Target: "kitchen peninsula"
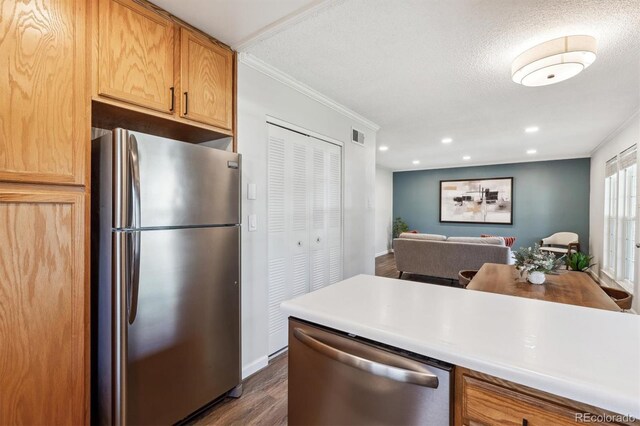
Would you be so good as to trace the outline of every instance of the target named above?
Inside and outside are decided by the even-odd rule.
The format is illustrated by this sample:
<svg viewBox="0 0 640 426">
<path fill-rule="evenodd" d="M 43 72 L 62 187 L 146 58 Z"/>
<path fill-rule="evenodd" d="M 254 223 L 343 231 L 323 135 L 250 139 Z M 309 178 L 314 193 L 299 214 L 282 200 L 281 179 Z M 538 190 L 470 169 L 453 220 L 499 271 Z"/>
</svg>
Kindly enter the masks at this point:
<svg viewBox="0 0 640 426">
<path fill-rule="evenodd" d="M 367 342 L 376 342 L 453 365 L 455 370 L 452 410 L 455 414 L 455 425 L 470 422 L 499 423 L 521 416 L 517 424 L 576 424 L 576 413 L 599 415 L 606 421 L 631 422 L 640 415 L 640 317 L 622 313 L 510 296 L 365 275 L 360 275 L 281 304 L 282 309 L 289 317 L 341 333 L 347 338 L 359 338 Z M 290 369 L 290 382 L 296 373 L 296 369 Z M 621 413 L 619 417 L 607 418 L 610 413 Z M 290 363 L 295 354 L 290 348 Z M 485 398 L 480 404 L 473 398 Z M 397 365 L 390 368 L 397 373 Z"/>
</svg>

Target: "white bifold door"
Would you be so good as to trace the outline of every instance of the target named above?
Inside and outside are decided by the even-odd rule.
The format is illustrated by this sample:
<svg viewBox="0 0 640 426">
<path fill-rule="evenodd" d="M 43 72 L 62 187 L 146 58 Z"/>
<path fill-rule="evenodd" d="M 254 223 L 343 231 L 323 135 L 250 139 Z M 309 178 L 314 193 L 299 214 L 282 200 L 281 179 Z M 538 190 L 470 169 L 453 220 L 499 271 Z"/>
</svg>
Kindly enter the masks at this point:
<svg viewBox="0 0 640 426">
<path fill-rule="evenodd" d="M 337 145 L 274 125 L 268 124 L 268 139 L 268 277 L 269 309 L 269 354 L 274 353 L 287 346 L 287 319 L 280 309 L 280 302 L 324 287 L 342 280 L 342 148 Z"/>
</svg>

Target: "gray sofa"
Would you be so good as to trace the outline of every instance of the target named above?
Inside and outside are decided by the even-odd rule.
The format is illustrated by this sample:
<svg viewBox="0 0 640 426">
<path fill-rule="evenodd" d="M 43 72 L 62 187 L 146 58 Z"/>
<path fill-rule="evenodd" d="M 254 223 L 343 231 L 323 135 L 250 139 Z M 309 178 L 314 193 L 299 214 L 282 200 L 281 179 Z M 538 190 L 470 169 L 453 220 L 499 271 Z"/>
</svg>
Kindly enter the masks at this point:
<svg viewBox="0 0 640 426">
<path fill-rule="evenodd" d="M 428 234 L 417 234 L 403 233 L 392 242 L 395 254 L 396 265 L 401 277 L 404 272 L 443 278 L 457 279 L 460 270 L 478 270 L 485 263 L 511 264 L 511 249 L 504 245 L 504 238 L 447 237 L 442 235 Z"/>
</svg>

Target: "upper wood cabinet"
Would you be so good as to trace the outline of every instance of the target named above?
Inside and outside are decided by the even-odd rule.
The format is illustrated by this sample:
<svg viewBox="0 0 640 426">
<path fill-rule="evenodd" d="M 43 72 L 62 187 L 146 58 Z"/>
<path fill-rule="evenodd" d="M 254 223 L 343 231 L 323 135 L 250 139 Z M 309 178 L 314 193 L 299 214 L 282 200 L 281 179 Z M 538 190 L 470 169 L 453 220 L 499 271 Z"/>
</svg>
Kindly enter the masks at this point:
<svg viewBox="0 0 640 426">
<path fill-rule="evenodd" d="M 233 52 L 212 42 L 208 39 L 185 28 L 181 28 L 180 38 L 181 42 L 180 58 L 181 70 L 180 78 L 182 95 L 181 108 L 181 115 L 186 118 L 227 129 L 232 129 L 233 95 Z"/>
<path fill-rule="evenodd" d="M 0 412 L 0 424 L 80 425 L 88 422 L 87 402 L 89 375 L 86 339 L 88 335 L 87 294 L 85 283 L 85 194 L 80 191 L 58 191 L 39 189 L 34 186 L 24 186 L 19 189 L 0 185 Z"/>
<path fill-rule="evenodd" d="M 2 16 L 0 20 L 0 129 L 0 181 L 32 182 L 83 185 L 86 177 L 87 141 L 89 137 L 89 94 L 87 90 L 86 48 L 87 44 L 86 23 L 86 0 L 28 1 L 9 1 L 2 2 Z"/>
<path fill-rule="evenodd" d="M 165 17 L 130 0 L 99 0 L 98 41 L 98 94 L 166 113 L 173 112 L 174 62 L 174 23 Z"/>
<path fill-rule="evenodd" d="M 234 135 L 235 127 L 235 53 L 229 48 L 145 0 L 95 0 L 91 9 L 94 27 L 92 45 L 92 90 L 93 112 L 92 121 L 95 127 L 122 127 L 193 142 L 202 142 Z"/>
</svg>

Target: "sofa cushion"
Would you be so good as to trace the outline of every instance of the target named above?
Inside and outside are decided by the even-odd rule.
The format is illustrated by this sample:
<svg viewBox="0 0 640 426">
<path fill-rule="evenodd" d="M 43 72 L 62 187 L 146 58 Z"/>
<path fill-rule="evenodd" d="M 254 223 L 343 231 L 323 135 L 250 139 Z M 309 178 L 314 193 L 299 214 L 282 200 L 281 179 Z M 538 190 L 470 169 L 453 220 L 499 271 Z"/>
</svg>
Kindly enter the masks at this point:
<svg viewBox="0 0 640 426">
<path fill-rule="evenodd" d="M 405 233 L 400 234 L 399 238 L 406 239 L 424 240 L 439 241 L 446 241 L 447 237 L 443 235 L 433 234 L 425 234 L 405 232 Z"/>
<path fill-rule="evenodd" d="M 471 243 L 476 244 L 496 245 L 505 246 L 505 240 L 501 237 L 484 238 L 480 237 L 448 237 L 447 242 Z"/>
<path fill-rule="evenodd" d="M 508 247 L 512 247 L 514 244 L 516 240 L 516 237 L 500 237 L 505 239 L 505 245 Z M 484 238 L 493 238 L 497 236 L 486 234 L 481 234 L 481 237 Z"/>
</svg>

